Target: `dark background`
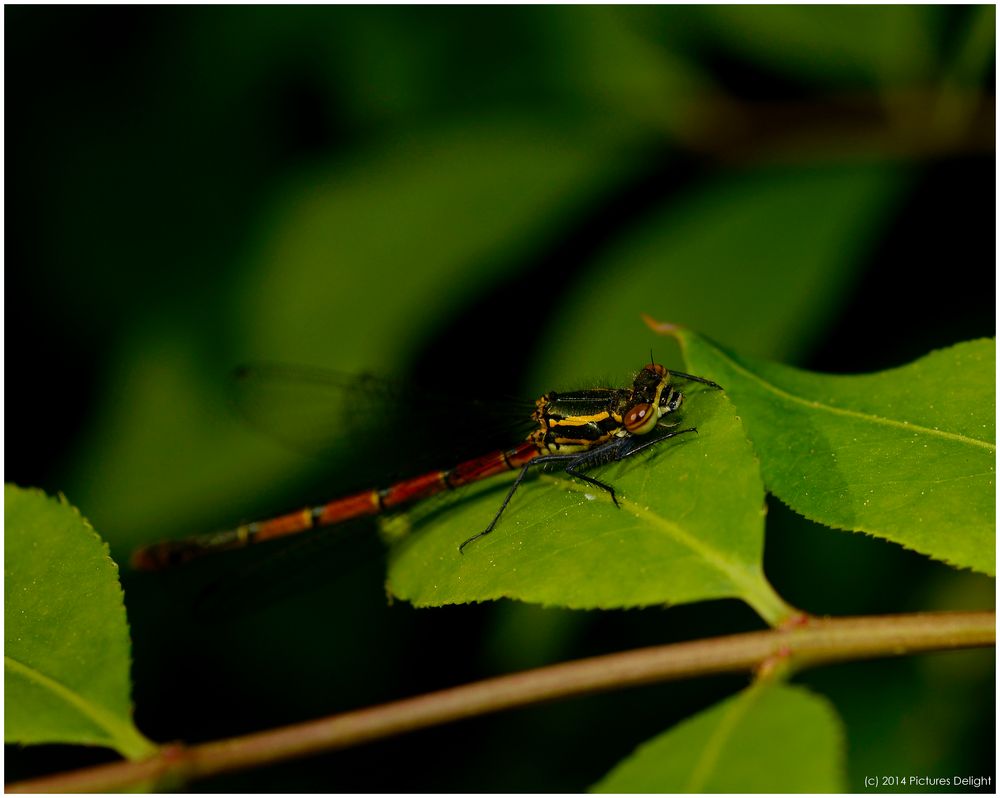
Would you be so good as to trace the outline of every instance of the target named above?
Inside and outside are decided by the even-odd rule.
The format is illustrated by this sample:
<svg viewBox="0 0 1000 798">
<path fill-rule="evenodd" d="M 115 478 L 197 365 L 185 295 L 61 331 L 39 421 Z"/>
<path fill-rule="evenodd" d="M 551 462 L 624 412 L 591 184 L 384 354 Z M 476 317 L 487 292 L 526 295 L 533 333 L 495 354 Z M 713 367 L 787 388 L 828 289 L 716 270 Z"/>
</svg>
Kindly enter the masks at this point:
<svg viewBox="0 0 1000 798">
<path fill-rule="evenodd" d="M 336 424 L 382 434 L 360 454 L 315 459 L 282 448 L 234 418 L 226 403 L 231 368 L 258 359 L 374 371 L 467 396 L 518 395 L 630 373 L 655 345 L 658 361 L 677 363 L 677 353 L 642 327 L 639 312 L 683 322 L 739 349 L 816 370 L 848 373 L 888 368 L 961 340 L 994 335 L 994 12 L 991 7 L 155 8 L 13 7 L 5 10 L 7 83 L 6 480 L 66 493 L 110 543 L 119 563 L 139 543 L 226 526 L 404 474 L 442 434 L 432 419 L 361 406 Z M 756 628 L 761 621 L 739 602 L 586 614 L 510 603 L 423 610 L 386 602 L 376 536 L 361 524 L 272 559 L 253 552 L 160 577 L 122 573 L 133 640 L 135 722 L 153 740 L 201 741 L 308 719 L 535 665 L 662 642 Z M 742 687 L 744 677 L 715 677 L 527 709 L 195 786 L 224 791 L 581 791 L 647 738 Z M 851 789 L 873 773 L 994 774 L 993 652 L 966 652 L 830 667 L 799 678 L 832 700 L 846 722 Z M 772 499 L 767 529 L 765 571 L 785 600 L 820 615 L 992 607 L 993 580 L 951 569 L 885 542 L 811 525 Z M 6 751 L 7 780 L 105 759 L 105 752 L 47 746 Z M 942 392 L 962 375 L 941 374 Z"/>
</svg>

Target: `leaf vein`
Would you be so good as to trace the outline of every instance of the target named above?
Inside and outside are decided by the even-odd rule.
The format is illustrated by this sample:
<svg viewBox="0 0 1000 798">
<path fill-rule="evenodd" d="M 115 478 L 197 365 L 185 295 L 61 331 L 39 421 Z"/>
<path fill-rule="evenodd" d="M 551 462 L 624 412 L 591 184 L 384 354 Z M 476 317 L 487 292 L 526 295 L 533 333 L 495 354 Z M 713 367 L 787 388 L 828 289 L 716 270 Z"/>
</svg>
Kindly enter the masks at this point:
<svg viewBox="0 0 1000 798">
<path fill-rule="evenodd" d="M 114 747 L 127 741 L 132 744 L 129 753 L 135 751 L 137 755 L 154 750 L 152 746 L 128 724 L 123 722 L 109 710 L 87 699 L 65 684 L 14 658 L 4 654 L 5 668 L 18 673 L 27 679 L 50 691 L 78 711 L 108 735 L 108 744 Z M 136 747 L 137 738 L 145 744 L 140 749 Z"/>
<path fill-rule="evenodd" d="M 783 389 L 751 371 L 722 350 L 717 350 L 721 356 L 730 363 L 738 371 L 770 392 L 790 402 L 813 409 L 824 410 L 832 414 L 853 418 L 872 423 L 881 424 L 916 433 L 922 433 L 982 448 L 995 454 L 996 448 L 995 444 L 965 435 L 932 428 L 918 424 L 900 421 L 882 416 L 846 408 L 841 408 L 816 400 L 811 400 L 798 396 Z"/>
</svg>

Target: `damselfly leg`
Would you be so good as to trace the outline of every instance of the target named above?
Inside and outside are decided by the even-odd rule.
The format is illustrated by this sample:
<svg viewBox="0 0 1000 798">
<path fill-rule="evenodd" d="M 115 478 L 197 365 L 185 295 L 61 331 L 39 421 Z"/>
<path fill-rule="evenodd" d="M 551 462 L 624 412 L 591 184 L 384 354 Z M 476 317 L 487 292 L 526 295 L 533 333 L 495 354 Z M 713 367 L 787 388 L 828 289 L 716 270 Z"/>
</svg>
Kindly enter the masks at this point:
<svg viewBox="0 0 1000 798">
<path fill-rule="evenodd" d="M 661 442 L 685 433 L 697 432 L 696 427 L 680 430 L 673 430 L 646 440 L 632 437 L 624 438 L 617 438 L 599 446 L 581 453 L 562 455 L 543 455 L 535 458 L 523 466 L 508 492 L 496 514 L 486 529 L 464 541 L 459 547 L 459 552 L 464 554 L 464 549 L 473 542 L 484 537 L 493 531 L 509 503 L 530 469 L 534 466 L 558 463 L 565 463 L 564 473 L 598 487 L 608 493 L 616 507 L 620 507 L 614 487 L 596 478 L 583 473 L 580 470 L 623 460 Z"/>
</svg>

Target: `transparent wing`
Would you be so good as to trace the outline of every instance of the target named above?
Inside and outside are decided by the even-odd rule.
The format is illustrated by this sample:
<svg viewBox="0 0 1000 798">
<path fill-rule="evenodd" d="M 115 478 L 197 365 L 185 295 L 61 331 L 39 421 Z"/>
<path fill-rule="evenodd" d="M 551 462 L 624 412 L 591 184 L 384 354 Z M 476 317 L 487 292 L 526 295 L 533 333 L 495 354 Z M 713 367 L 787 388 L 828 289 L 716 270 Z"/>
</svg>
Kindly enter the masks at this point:
<svg viewBox="0 0 1000 798">
<path fill-rule="evenodd" d="M 343 456 L 385 462 L 387 473 L 411 470 L 406 465 L 438 467 L 452 466 L 452 460 L 476 456 L 495 448 L 511 446 L 522 440 L 532 426 L 533 402 L 506 398 L 485 399 L 465 397 L 460 385 L 424 387 L 368 374 L 345 374 L 320 368 L 261 363 L 240 367 L 232 379 L 232 407 L 249 426 L 295 450 L 323 460 L 340 460 Z"/>
<path fill-rule="evenodd" d="M 378 380 L 368 375 L 350 375 L 314 368 L 272 364 L 253 364 L 240 367 L 233 374 L 231 382 L 231 404 L 237 414 L 252 428 L 280 442 L 293 450 L 314 456 L 327 457 L 340 445 L 346 445 L 373 426 L 371 416 L 380 414 L 380 408 L 398 400 L 397 392 L 387 382 Z"/>
</svg>

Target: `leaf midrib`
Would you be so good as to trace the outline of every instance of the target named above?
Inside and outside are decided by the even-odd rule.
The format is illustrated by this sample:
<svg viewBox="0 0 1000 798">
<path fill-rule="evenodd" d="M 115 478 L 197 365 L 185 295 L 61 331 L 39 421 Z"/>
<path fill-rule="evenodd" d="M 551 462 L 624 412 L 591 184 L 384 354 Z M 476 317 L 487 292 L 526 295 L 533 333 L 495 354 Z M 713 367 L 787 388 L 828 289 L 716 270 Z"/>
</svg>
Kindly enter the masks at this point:
<svg viewBox="0 0 1000 798">
<path fill-rule="evenodd" d="M 832 414 L 853 418 L 872 423 L 882 424 L 912 432 L 920 432 L 969 445 L 981 447 L 995 454 L 995 444 L 970 437 L 965 435 L 927 427 L 919 424 L 904 422 L 869 413 L 833 406 L 820 401 L 803 398 L 781 388 L 749 369 L 720 349 L 715 350 L 738 371 L 768 391 L 793 403 L 814 409 L 827 411 Z"/>
<path fill-rule="evenodd" d="M 684 791 L 693 793 L 704 792 L 705 786 L 713 772 L 724 748 L 766 687 L 759 681 L 742 693 L 723 715 L 712 731 L 692 765 Z"/>
<path fill-rule="evenodd" d="M 622 508 L 645 521 L 690 550 L 724 574 L 737 585 L 746 585 L 757 582 L 752 577 L 755 572 L 751 566 L 738 562 L 726 557 L 723 552 L 689 534 L 678 524 L 627 499 L 619 498 Z"/>
<path fill-rule="evenodd" d="M 29 665 L 6 654 L 4 656 L 5 668 L 20 674 L 30 681 L 49 691 L 71 706 L 109 735 L 108 744 L 118 748 L 129 758 L 135 758 L 151 753 L 156 747 L 138 733 L 130 723 L 124 722 L 107 709 L 87 699 L 78 692 Z"/>
<path fill-rule="evenodd" d="M 620 508 L 662 532 L 712 566 L 732 583 L 737 592 L 737 596 L 747 602 L 770 623 L 776 621 L 769 609 L 775 609 L 784 612 L 790 610 L 774 592 L 771 586 L 764 577 L 758 563 L 746 563 L 734 560 L 715 547 L 688 533 L 678 524 L 628 498 L 618 496 Z M 590 492 L 593 488 L 543 473 L 539 480 L 556 482 L 574 491 Z"/>
</svg>

